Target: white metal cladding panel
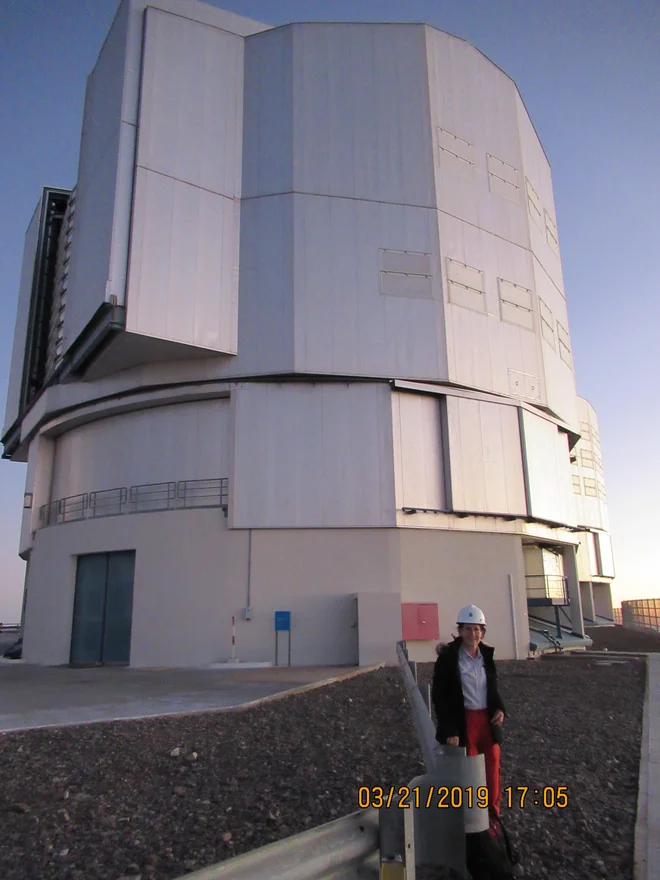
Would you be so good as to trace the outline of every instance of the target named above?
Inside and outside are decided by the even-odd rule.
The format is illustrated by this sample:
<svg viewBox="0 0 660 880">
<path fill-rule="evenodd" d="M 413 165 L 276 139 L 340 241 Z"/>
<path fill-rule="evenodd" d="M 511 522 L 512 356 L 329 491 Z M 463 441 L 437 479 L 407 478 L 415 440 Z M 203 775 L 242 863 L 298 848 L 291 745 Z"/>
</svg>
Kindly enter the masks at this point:
<svg viewBox="0 0 660 880">
<path fill-rule="evenodd" d="M 241 205 L 241 251 L 239 281 L 240 320 L 238 324 L 238 353 L 234 369 L 240 373 L 291 372 L 294 367 L 294 335 L 293 236 L 293 195 L 248 199 Z"/>
<path fill-rule="evenodd" d="M 445 510 L 444 469 L 439 398 L 433 396 L 394 392 L 392 396 L 393 426 L 393 435 L 397 508 L 412 507 L 440 510 Z"/>
<path fill-rule="evenodd" d="M 546 211 L 555 229 L 556 217 L 550 167 L 532 123 L 520 97 L 516 92 L 515 97 L 522 155 L 522 172 L 527 181 L 524 202 L 524 209 L 529 219 L 530 240 L 532 251 L 563 295 L 564 290 L 561 263 L 558 249 L 549 243 L 547 238 L 545 213 Z"/>
<path fill-rule="evenodd" d="M 139 166 L 231 198 L 240 196 L 241 186 L 243 90 L 243 39 L 219 29 L 149 7 L 146 11 L 146 31 L 143 64 L 137 160 Z"/>
<path fill-rule="evenodd" d="M 126 329 L 137 333 L 194 345 L 227 353 L 236 353 L 237 329 L 239 202 L 154 172 L 137 168 L 126 323 Z"/>
<path fill-rule="evenodd" d="M 367 527 L 395 525 L 394 464 L 393 458 L 391 393 L 388 385 L 304 384 L 261 385 L 251 384 L 237 388 L 235 395 L 235 428 L 231 525 L 235 528 L 335 527 Z"/>
<path fill-rule="evenodd" d="M 431 120 L 434 142 L 436 196 L 439 209 L 523 246 L 529 246 L 529 233 L 523 195 L 511 182 L 521 180 L 522 161 L 518 133 L 514 83 L 473 47 L 461 40 L 426 27 L 429 77 Z M 469 145 L 463 161 L 452 159 L 449 148 L 452 136 Z M 475 166 L 470 166 L 464 159 L 472 160 Z"/>
<path fill-rule="evenodd" d="M 446 273 L 446 324 L 449 379 L 462 384 L 506 394 L 510 393 L 510 369 L 536 377 L 539 387 L 540 365 L 540 351 L 535 332 L 527 326 L 512 326 L 510 321 L 502 320 L 501 280 L 512 290 L 534 291 L 534 279 L 529 251 L 444 213 L 439 213 L 439 228 L 442 271 Z M 474 305 L 459 296 L 460 288 L 453 286 L 449 276 L 457 278 L 456 271 L 463 264 L 481 272 L 484 295 L 472 294 Z M 477 304 L 484 310 L 480 315 Z"/>
<path fill-rule="evenodd" d="M 118 184 L 126 174 L 132 175 L 135 128 L 127 123 L 118 123 L 114 138 L 109 141 L 103 154 L 99 155 L 91 177 L 79 178 L 76 194 L 76 220 L 72 242 L 67 306 L 64 316 L 64 340 L 67 348 L 74 342 L 101 304 L 114 295 L 121 306 L 125 300 L 126 250 L 119 247 L 119 241 L 128 242 L 128 215 L 122 199 L 117 199 Z"/>
<path fill-rule="evenodd" d="M 311 372 L 414 378 L 441 378 L 446 375 L 441 281 L 438 269 L 436 211 L 427 209 L 343 199 L 295 195 L 294 200 L 294 256 L 296 369 Z M 381 249 L 408 251 L 431 255 L 431 298 L 411 295 L 409 290 L 402 296 L 384 295 L 381 289 Z M 419 289 L 412 275 L 413 293 Z"/>
<path fill-rule="evenodd" d="M 51 498 L 53 500 L 86 492 L 158 482 L 229 477 L 230 408 L 228 400 L 214 400 L 153 408 L 117 415 L 74 428 L 57 439 Z"/>
<path fill-rule="evenodd" d="M 41 215 L 42 202 L 40 199 L 26 232 L 18 298 L 15 327 L 7 394 L 3 434 L 9 429 L 19 416 L 20 401 L 24 367 L 25 352 L 29 319 L 35 263 Z"/>
<path fill-rule="evenodd" d="M 526 468 L 531 516 L 544 520 L 576 526 L 575 509 L 573 503 L 572 478 L 568 446 L 567 435 L 559 430 L 556 425 L 527 411 L 522 410 Z"/>
<path fill-rule="evenodd" d="M 577 431 L 579 427 L 579 420 L 574 372 L 560 353 L 556 330 L 558 320 L 563 326 L 568 327 L 567 308 L 565 300 L 539 262 L 534 259 L 533 264 L 536 291 L 539 297 L 539 315 L 542 332 L 542 352 L 547 404 L 556 415 Z M 550 329 L 545 322 L 551 318 L 555 325 L 554 346 L 551 342 Z"/>
<path fill-rule="evenodd" d="M 476 512 L 526 515 L 526 506 L 522 456 L 517 408 L 479 401 L 448 396 L 446 400 L 449 436 L 449 452 L 453 509 Z"/>
<path fill-rule="evenodd" d="M 242 191 L 243 198 L 280 193 L 290 193 L 293 189 L 293 139 L 294 135 L 292 27 L 282 27 L 246 40 L 244 51 L 244 121 Z"/>
<path fill-rule="evenodd" d="M 608 533 L 602 532 L 598 532 L 596 535 L 597 552 L 599 564 L 599 572 L 602 577 L 615 577 L 614 559 L 613 555 L 611 537 Z"/>
<path fill-rule="evenodd" d="M 128 70 L 126 41 L 135 43 L 135 33 L 131 38 L 131 9 L 128 3 L 122 5 L 105 42 L 87 86 L 76 191 L 76 220 L 71 252 L 67 306 L 64 318 L 64 347 L 69 348 L 102 303 L 115 296 L 120 305 L 124 303 L 130 210 L 130 195 L 133 177 L 136 129 L 131 115 L 132 105 L 137 102 L 137 80 L 135 71 Z"/>
<path fill-rule="evenodd" d="M 294 177 L 294 190 L 298 191 L 427 206 L 433 205 L 433 165 L 424 28 L 416 25 L 355 24 L 296 24 L 293 31 Z"/>
</svg>

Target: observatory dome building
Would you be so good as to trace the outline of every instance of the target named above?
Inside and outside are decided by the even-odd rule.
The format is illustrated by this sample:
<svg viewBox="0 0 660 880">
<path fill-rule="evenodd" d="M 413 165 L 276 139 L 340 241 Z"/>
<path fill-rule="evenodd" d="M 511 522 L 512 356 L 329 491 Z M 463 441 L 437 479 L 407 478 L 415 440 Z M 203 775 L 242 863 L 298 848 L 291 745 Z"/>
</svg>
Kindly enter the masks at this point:
<svg viewBox="0 0 660 880">
<path fill-rule="evenodd" d="M 526 657 L 531 643 L 548 648 L 554 639 L 584 647 L 585 624 L 612 618 L 610 583 L 614 575 L 596 413 L 577 396 L 550 167 L 514 81 L 470 44 L 427 25 L 312 23 L 270 27 L 192 0 L 123 0 L 88 81 L 77 180 L 74 190 L 45 188 L 27 232 L 3 439 L 5 457 L 28 463 L 20 554 L 27 561 L 23 658 L 33 663 L 125 663 L 134 666 L 201 666 L 230 657 L 233 619 L 239 660 L 277 663 L 366 665 L 394 660 L 396 640 L 406 638 L 412 659 L 432 659 L 434 643 L 453 632 L 457 608 L 473 602 L 486 611 L 489 638 L 502 658 Z"/>
</svg>

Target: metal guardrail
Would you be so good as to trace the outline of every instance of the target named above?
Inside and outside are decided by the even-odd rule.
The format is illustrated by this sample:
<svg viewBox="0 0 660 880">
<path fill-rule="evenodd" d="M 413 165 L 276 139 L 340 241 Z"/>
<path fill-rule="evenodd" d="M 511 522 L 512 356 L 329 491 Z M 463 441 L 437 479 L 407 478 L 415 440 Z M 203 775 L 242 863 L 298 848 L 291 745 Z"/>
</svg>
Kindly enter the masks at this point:
<svg viewBox="0 0 660 880">
<path fill-rule="evenodd" d="M 417 810 L 412 803 L 408 810 L 395 806 L 364 810 L 184 876 L 180 880 L 325 880 L 415 880 L 418 866 L 452 868 L 466 876 L 464 833 L 485 830 L 488 826 L 487 811 L 462 810 Z M 412 791 L 418 785 L 422 802 L 440 785 L 456 786 L 485 786 L 485 768 L 483 755 L 466 758 L 464 748 L 442 746 L 435 740 L 435 729 L 426 703 L 413 675 L 404 642 L 398 642 L 397 654 L 427 772 L 408 783 Z"/>
<path fill-rule="evenodd" d="M 0 634 L 5 633 L 20 633 L 20 623 L 12 624 L 0 623 Z"/>
<path fill-rule="evenodd" d="M 566 576 L 541 574 L 541 575 L 525 575 L 527 602 L 531 605 L 569 605 L 568 582 Z"/>
<path fill-rule="evenodd" d="M 352 814 L 316 828 L 270 844 L 207 868 L 185 875 L 185 880 L 332 880 L 377 880 L 379 875 L 378 840 L 378 812 L 372 809 Z"/>
<path fill-rule="evenodd" d="M 228 478 L 212 478 L 201 480 L 174 481 L 136 485 L 129 487 L 119 487 L 66 497 L 42 506 L 39 510 L 38 528 L 59 524 L 103 517 L 145 512 L 210 507 L 221 507 L 226 513 L 228 504 Z"/>
</svg>

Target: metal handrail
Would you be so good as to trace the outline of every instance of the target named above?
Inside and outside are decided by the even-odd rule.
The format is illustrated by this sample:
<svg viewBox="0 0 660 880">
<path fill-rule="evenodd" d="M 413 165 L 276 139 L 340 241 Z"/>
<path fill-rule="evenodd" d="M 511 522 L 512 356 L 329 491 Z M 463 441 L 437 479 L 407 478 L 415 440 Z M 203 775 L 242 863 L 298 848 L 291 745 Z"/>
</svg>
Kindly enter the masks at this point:
<svg viewBox="0 0 660 880">
<path fill-rule="evenodd" d="M 133 513 L 152 512 L 175 509 L 207 507 L 221 507 L 227 515 L 228 505 L 228 477 L 140 484 L 129 487 L 117 487 L 61 498 L 39 507 L 37 528 L 79 520 Z"/>
<path fill-rule="evenodd" d="M 556 575 L 541 574 L 539 575 L 525 575 L 526 589 L 526 594 L 528 599 L 545 600 L 561 600 L 562 604 L 569 605 L 568 586 L 568 580 L 566 576 Z M 530 581 L 535 581 L 535 583 L 530 583 Z"/>
</svg>

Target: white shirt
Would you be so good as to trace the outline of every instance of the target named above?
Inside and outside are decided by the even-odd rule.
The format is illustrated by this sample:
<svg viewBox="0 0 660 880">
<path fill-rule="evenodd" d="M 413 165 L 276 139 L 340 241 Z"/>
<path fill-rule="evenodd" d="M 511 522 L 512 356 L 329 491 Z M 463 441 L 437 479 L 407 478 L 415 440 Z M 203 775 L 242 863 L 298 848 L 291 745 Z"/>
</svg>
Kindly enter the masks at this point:
<svg viewBox="0 0 660 880">
<path fill-rule="evenodd" d="M 475 659 L 462 646 L 459 650 L 458 660 L 465 708 L 479 710 L 487 708 L 487 691 L 486 676 L 483 656 L 479 650 Z"/>
</svg>

